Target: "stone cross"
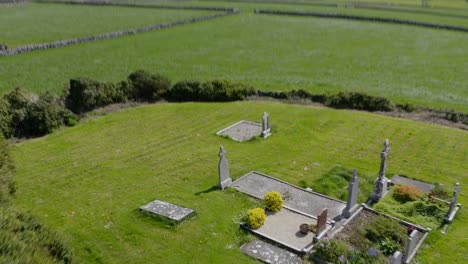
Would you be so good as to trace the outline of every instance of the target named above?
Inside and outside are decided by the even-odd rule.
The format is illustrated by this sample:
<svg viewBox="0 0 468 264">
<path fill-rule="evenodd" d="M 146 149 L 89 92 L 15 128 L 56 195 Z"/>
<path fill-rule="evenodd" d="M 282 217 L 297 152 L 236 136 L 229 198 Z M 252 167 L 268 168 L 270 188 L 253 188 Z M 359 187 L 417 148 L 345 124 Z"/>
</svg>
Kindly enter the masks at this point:
<svg viewBox="0 0 468 264">
<path fill-rule="evenodd" d="M 266 138 L 271 135 L 269 120 L 269 114 L 266 112 L 264 112 L 262 120 L 262 137 L 265 138 Z"/>
<path fill-rule="evenodd" d="M 218 166 L 219 178 L 219 184 L 218 186 L 223 190 L 227 187 L 232 183 L 232 179 L 230 178 L 229 169 L 229 164 L 227 159 L 226 158 L 226 152 L 222 145 L 221 147 L 220 145 L 220 149 L 219 156 L 220 158 Z"/>
<path fill-rule="evenodd" d="M 343 211 L 343 216 L 347 218 L 349 218 L 352 214 L 359 206 L 357 203 L 358 194 L 359 188 L 359 183 L 357 175 L 357 169 L 353 170 L 353 176 L 350 181 L 349 183 L 348 190 L 348 196 L 346 208 Z"/>
<path fill-rule="evenodd" d="M 403 255 L 400 251 L 396 251 L 393 255 L 392 257 L 391 264 L 400 264 L 402 263 L 402 259 Z"/>
<path fill-rule="evenodd" d="M 445 217 L 445 221 L 450 224 L 455 216 L 457 207 L 457 199 L 460 187 L 460 183 L 456 183 L 456 186 L 454 190 L 452 198 L 450 200 L 450 208 L 446 216 Z"/>
<path fill-rule="evenodd" d="M 389 180 L 387 179 L 385 174 L 387 165 L 387 159 L 390 148 L 389 147 L 389 141 L 387 138 L 384 143 L 384 145 L 383 149 L 381 153 L 381 163 L 380 168 L 379 175 L 375 182 L 374 183 L 374 189 L 372 194 L 371 197 L 372 200 L 377 201 L 379 200 L 387 194 L 388 190 L 388 186 Z"/>
<path fill-rule="evenodd" d="M 317 218 L 316 236 L 318 237 L 319 236 L 326 230 L 327 212 L 328 212 L 327 208 L 324 208 L 320 213 Z"/>
</svg>

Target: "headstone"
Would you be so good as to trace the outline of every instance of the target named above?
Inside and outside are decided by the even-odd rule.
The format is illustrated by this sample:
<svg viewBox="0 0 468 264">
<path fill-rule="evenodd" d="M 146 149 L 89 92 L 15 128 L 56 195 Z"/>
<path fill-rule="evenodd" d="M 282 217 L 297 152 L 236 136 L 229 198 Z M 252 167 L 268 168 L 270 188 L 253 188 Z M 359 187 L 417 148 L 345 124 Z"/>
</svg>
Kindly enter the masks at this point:
<svg viewBox="0 0 468 264">
<path fill-rule="evenodd" d="M 348 190 L 348 196 L 346 208 L 343 211 L 343 216 L 347 218 L 349 218 L 352 214 L 359 206 L 357 203 L 358 193 L 359 189 L 359 184 L 357 174 L 357 169 L 353 170 L 353 176 L 350 181 L 349 183 Z"/>
<path fill-rule="evenodd" d="M 406 257 L 405 262 L 408 262 L 412 256 L 414 252 L 416 244 L 417 244 L 417 240 L 416 236 L 418 232 L 418 230 L 413 230 L 408 238 L 407 242 L 406 253 Z"/>
<path fill-rule="evenodd" d="M 327 208 L 324 208 L 320 213 L 317 218 L 317 222 L 316 235 L 317 237 L 321 235 L 326 229 L 327 214 L 328 210 Z"/>
<path fill-rule="evenodd" d="M 388 190 L 388 185 L 389 181 L 386 177 L 385 172 L 386 174 L 387 160 L 388 154 L 390 149 L 389 146 L 389 141 L 387 138 L 384 143 L 384 145 L 383 149 L 381 153 L 381 163 L 380 168 L 379 175 L 375 182 L 374 183 L 374 189 L 372 194 L 371 197 L 372 200 L 377 201 L 379 200 L 387 194 Z"/>
<path fill-rule="evenodd" d="M 453 219 L 455 216 L 457 209 L 458 211 L 457 199 L 460 187 L 460 183 L 456 183 L 452 198 L 450 200 L 450 207 L 448 212 L 444 219 L 446 223 L 451 223 Z"/>
<path fill-rule="evenodd" d="M 223 190 L 227 187 L 232 183 L 232 180 L 229 173 L 229 166 L 228 161 L 226 158 L 226 152 L 223 147 L 222 145 L 220 148 L 219 156 L 220 158 L 218 167 L 219 177 L 219 187 Z"/>
<path fill-rule="evenodd" d="M 402 263 L 402 259 L 403 255 L 400 251 L 397 251 L 393 254 L 391 264 L 400 264 Z"/>
<path fill-rule="evenodd" d="M 271 133 L 269 121 L 269 114 L 266 112 L 265 111 L 262 120 L 262 137 L 265 138 L 266 138 L 271 135 Z"/>
<path fill-rule="evenodd" d="M 195 212 L 191 209 L 183 207 L 163 201 L 159 200 L 155 200 L 140 207 L 140 210 L 156 215 L 164 217 L 174 221 L 180 222 L 185 219 L 189 216 Z"/>
</svg>

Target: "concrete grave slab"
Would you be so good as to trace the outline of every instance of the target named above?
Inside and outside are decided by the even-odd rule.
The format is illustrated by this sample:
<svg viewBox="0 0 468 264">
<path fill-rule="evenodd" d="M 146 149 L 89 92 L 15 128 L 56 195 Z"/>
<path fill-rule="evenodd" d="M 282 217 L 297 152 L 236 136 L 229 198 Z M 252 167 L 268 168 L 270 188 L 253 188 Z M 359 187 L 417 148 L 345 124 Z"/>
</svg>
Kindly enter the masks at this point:
<svg viewBox="0 0 468 264">
<path fill-rule="evenodd" d="M 183 207 L 163 201 L 157 200 L 153 201 L 140 207 L 140 210 L 156 215 L 164 217 L 174 221 L 180 222 L 185 219 L 189 216 L 195 212 L 191 209 Z"/>
<path fill-rule="evenodd" d="M 235 181 L 231 186 L 239 191 L 247 194 L 259 199 L 263 199 L 264 195 L 268 192 L 272 191 L 276 191 L 280 192 L 284 200 L 284 207 L 301 212 L 302 213 L 314 217 L 320 214 L 321 210 L 324 208 L 328 208 L 328 219 L 331 220 L 341 218 L 341 214 L 346 205 L 343 201 L 338 200 L 312 191 L 308 191 L 304 189 L 267 175 L 256 171 L 252 171 Z"/>
<path fill-rule="evenodd" d="M 429 183 L 423 182 L 400 176 L 396 175 L 390 180 L 395 184 L 400 184 L 412 186 L 426 193 L 430 193 L 430 192 L 434 186 L 434 185 Z"/>
<path fill-rule="evenodd" d="M 262 134 L 262 124 L 257 123 L 243 120 L 232 125 L 217 132 L 217 135 L 222 136 L 227 136 L 233 139 L 234 140 L 242 142 L 243 141 L 249 140 L 253 138 Z"/>
<path fill-rule="evenodd" d="M 259 240 L 254 240 L 241 246 L 241 251 L 248 255 L 266 263 L 283 264 L 302 264 L 303 262 L 301 258 L 295 254 L 292 253 L 285 250 L 264 242 Z"/>
</svg>

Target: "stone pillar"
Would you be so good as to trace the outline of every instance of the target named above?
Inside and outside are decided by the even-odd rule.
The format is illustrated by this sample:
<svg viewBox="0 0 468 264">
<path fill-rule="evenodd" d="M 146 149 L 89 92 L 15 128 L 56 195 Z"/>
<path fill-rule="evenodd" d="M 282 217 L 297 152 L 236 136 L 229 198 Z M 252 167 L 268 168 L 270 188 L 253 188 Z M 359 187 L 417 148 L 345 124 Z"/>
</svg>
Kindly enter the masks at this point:
<svg viewBox="0 0 468 264">
<path fill-rule="evenodd" d="M 266 138 L 271 135 L 269 119 L 269 114 L 266 112 L 265 111 L 262 120 L 262 132 L 261 134 L 263 138 Z"/>
<path fill-rule="evenodd" d="M 418 232 L 418 230 L 413 230 L 408 238 L 406 248 L 406 257 L 405 262 L 409 262 L 408 261 L 413 254 L 416 246 L 417 242 L 416 236 Z"/>
<path fill-rule="evenodd" d="M 342 213 L 344 217 L 349 218 L 352 214 L 359 206 L 357 203 L 358 194 L 359 188 L 359 183 L 357 175 L 357 169 L 353 170 L 353 176 L 349 183 L 348 190 L 348 196 L 346 208 L 344 209 Z"/>
<path fill-rule="evenodd" d="M 220 158 L 218 166 L 219 178 L 219 184 L 218 186 L 223 190 L 227 187 L 232 183 L 232 179 L 230 178 L 228 161 L 225 156 L 226 156 L 226 152 L 223 147 L 222 145 L 220 148 L 219 156 Z"/>
<path fill-rule="evenodd" d="M 396 251 L 393 255 L 392 257 L 391 264 L 400 264 L 402 263 L 402 259 L 403 255 L 400 251 Z"/>
<path fill-rule="evenodd" d="M 327 213 L 328 212 L 327 208 L 324 208 L 317 217 L 317 218 L 316 237 L 320 236 L 326 229 Z"/>
<path fill-rule="evenodd" d="M 380 168 L 379 175 L 375 182 L 374 183 L 374 189 L 371 198 L 374 202 L 379 200 L 387 194 L 388 190 L 388 185 L 389 181 L 386 177 L 387 158 L 390 148 L 388 147 L 389 145 L 389 141 L 387 138 L 384 143 L 384 145 L 383 149 L 381 153 L 381 163 Z"/>
</svg>

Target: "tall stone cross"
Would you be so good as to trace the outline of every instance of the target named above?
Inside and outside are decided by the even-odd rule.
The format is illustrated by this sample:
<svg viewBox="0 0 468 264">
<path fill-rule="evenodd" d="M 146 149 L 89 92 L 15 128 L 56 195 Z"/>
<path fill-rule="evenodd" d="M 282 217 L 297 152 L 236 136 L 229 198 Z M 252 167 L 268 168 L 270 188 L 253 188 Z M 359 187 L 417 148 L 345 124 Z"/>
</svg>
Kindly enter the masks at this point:
<svg viewBox="0 0 468 264">
<path fill-rule="evenodd" d="M 358 194 L 359 190 L 359 183 L 357 175 L 357 169 L 353 170 L 353 176 L 351 179 L 349 183 L 348 190 L 348 195 L 347 204 L 345 208 L 342 213 L 344 217 L 349 218 L 352 214 L 359 206 L 357 203 Z"/>
<path fill-rule="evenodd" d="M 263 138 L 265 138 L 271 135 L 270 125 L 269 120 L 269 114 L 266 112 L 264 112 L 262 120 L 262 133 L 261 133 Z"/>
<path fill-rule="evenodd" d="M 389 180 L 386 177 L 385 172 L 386 174 L 387 160 L 388 154 L 390 149 L 389 146 L 389 141 L 387 138 L 384 143 L 384 145 L 383 149 L 381 153 L 381 163 L 380 168 L 379 175 L 375 182 L 374 183 L 374 189 L 372 194 L 371 197 L 372 200 L 377 201 L 379 200 L 387 194 L 388 190 L 388 184 Z"/>
<path fill-rule="evenodd" d="M 229 173 L 229 164 L 227 159 L 226 158 L 226 152 L 222 145 L 221 147 L 220 145 L 220 149 L 219 156 L 220 158 L 218 166 L 219 178 L 219 184 L 218 186 L 223 190 L 227 187 L 232 183 L 232 180 Z"/>
</svg>

